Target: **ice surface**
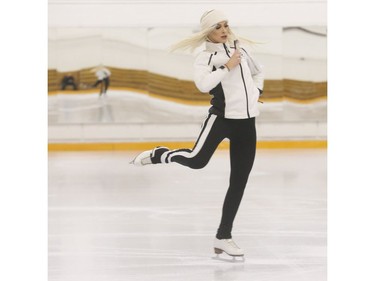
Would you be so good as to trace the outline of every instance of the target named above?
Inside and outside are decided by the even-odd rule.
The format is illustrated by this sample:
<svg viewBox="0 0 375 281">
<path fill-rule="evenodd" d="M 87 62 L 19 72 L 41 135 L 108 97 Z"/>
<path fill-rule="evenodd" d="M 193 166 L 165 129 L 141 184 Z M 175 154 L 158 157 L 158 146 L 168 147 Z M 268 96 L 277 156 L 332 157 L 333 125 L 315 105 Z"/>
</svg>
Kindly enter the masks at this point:
<svg viewBox="0 0 375 281">
<path fill-rule="evenodd" d="M 50 152 L 49 157 L 49 281 L 105 281 L 125 280 L 154 281 L 199 280 L 310 281 L 326 281 L 326 150 L 258 150 L 254 167 L 237 216 L 232 234 L 237 244 L 244 249 L 246 259 L 244 263 L 231 263 L 214 260 L 213 239 L 220 219 L 222 203 L 227 188 L 229 175 L 229 156 L 227 150 L 220 150 L 215 153 L 208 166 L 201 170 L 193 170 L 174 164 L 137 167 L 127 164 L 139 152 Z"/>
</svg>

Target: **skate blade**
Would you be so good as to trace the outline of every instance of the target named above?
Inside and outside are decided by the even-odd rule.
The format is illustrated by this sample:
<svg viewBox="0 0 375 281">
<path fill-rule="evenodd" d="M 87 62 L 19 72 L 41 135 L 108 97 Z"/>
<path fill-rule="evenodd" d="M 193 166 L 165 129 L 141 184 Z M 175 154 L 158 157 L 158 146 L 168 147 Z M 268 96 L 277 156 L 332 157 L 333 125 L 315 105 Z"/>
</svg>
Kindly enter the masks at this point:
<svg viewBox="0 0 375 281">
<path fill-rule="evenodd" d="M 141 163 L 136 163 L 135 160 L 136 160 L 138 156 L 136 157 L 131 161 L 128 163 L 131 164 L 137 167 L 140 167 L 145 166 Z"/>
<path fill-rule="evenodd" d="M 228 255 L 224 257 L 218 254 L 214 257 L 212 257 L 213 260 L 224 261 L 222 262 L 239 263 L 244 263 L 245 261 L 245 257 L 243 256 L 232 256 Z"/>
<path fill-rule="evenodd" d="M 128 163 L 131 164 L 132 164 L 136 166 L 141 166 L 139 165 L 134 161 L 138 158 L 139 155 L 138 155 L 134 157 L 135 158 Z"/>
</svg>

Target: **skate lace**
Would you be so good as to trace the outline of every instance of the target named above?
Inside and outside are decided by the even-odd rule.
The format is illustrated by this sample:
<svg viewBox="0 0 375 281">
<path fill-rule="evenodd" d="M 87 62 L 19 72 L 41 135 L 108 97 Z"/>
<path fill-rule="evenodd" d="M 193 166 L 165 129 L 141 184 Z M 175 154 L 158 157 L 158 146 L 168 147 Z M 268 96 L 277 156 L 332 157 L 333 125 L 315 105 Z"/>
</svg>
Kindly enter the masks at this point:
<svg viewBox="0 0 375 281">
<path fill-rule="evenodd" d="M 228 239 L 227 242 L 228 240 L 228 244 L 229 244 L 233 247 L 239 249 L 240 249 L 232 239 Z"/>
</svg>

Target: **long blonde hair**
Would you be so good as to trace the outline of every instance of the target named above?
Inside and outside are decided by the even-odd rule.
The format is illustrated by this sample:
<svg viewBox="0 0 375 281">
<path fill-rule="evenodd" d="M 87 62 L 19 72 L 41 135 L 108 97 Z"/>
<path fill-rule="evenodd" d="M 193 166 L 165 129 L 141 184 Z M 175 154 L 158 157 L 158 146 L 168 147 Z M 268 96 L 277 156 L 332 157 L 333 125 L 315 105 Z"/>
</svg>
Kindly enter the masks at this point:
<svg viewBox="0 0 375 281">
<path fill-rule="evenodd" d="M 209 41 L 208 36 L 215 28 L 217 26 L 212 26 L 208 28 L 207 28 L 188 37 L 174 44 L 169 48 L 169 52 L 172 52 L 180 50 L 183 51 L 187 51 L 185 50 L 192 52 L 197 48 L 201 46 L 204 42 Z M 256 42 L 243 37 L 236 36 L 233 32 L 229 26 L 228 31 L 228 41 L 229 45 L 234 45 L 234 40 L 239 40 L 241 44 L 252 45 L 256 43 Z"/>
</svg>

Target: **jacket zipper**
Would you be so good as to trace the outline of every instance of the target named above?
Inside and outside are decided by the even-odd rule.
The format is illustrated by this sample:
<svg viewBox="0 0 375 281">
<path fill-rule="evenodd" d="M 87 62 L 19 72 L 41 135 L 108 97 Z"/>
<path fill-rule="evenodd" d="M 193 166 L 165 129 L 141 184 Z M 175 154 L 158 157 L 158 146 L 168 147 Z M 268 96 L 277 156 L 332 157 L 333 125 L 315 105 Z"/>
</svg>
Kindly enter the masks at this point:
<svg viewBox="0 0 375 281">
<path fill-rule="evenodd" d="M 243 69 L 241 63 L 239 63 L 240 68 L 241 72 L 241 75 L 245 91 L 246 99 L 246 105 L 248 119 L 249 117 L 250 119 L 249 108 L 248 94 L 246 85 L 243 73 Z M 224 47 L 225 50 L 228 57 L 230 58 L 230 54 L 229 56 L 230 51 L 226 49 L 228 48 L 226 47 L 225 43 L 223 43 Z"/>
</svg>

